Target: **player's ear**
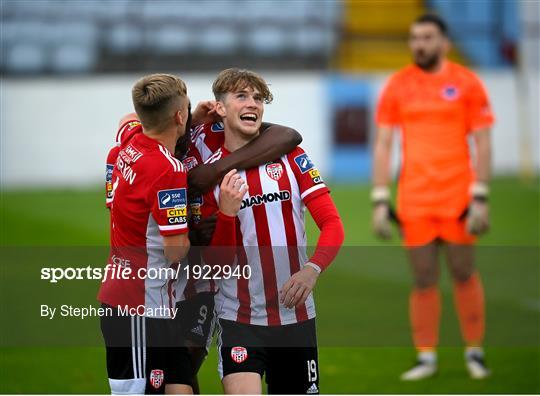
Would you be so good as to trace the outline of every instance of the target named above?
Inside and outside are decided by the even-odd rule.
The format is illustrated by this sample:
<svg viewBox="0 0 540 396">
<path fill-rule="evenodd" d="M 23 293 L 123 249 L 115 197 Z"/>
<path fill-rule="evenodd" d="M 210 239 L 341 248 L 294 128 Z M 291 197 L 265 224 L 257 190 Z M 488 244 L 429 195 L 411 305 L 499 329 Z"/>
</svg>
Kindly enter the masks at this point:
<svg viewBox="0 0 540 396">
<path fill-rule="evenodd" d="M 449 53 L 452 47 L 450 40 L 446 37 L 444 39 L 443 46 L 443 50 L 445 55 Z"/>
<path fill-rule="evenodd" d="M 224 118 L 226 115 L 225 107 L 222 101 L 220 100 L 216 102 L 215 109 L 217 114 L 222 118 Z"/>
<path fill-rule="evenodd" d="M 184 117 L 182 116 L 181 111 L 177 111 L 175 114 L 175 123 L 178 125 L 184 125 L 185 123 Z"/>
</svg>

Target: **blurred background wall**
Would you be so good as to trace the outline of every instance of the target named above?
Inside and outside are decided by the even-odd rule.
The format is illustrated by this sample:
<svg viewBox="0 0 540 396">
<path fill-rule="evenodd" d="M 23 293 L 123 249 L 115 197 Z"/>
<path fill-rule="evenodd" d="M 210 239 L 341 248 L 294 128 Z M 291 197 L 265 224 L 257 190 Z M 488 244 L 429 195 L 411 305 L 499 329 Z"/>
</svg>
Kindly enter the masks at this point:
<svg viewBox="0 0 540 396">
<path fill-rule="evenodd" d="M 367 182 L 371 168 L 371 144 L 374 134 L 373 114 L 379 92 L 389 74 L 410 62 L 406 41 L 409 25 L 420 14 L 429 10 L 437 12 L 447 20 L 454 46 L 450 57 L 476 70 L 488 88 L 497 120 L 494 130 L 494 167 L 497 174 L 537 175 L 539 168 L 540 82 L 540 7 L 537 1 L 497 0 L 368 0 L 264 1 L 230 0 L 208 1 L 117 0 L 111 1 L 1 0 L 1 130 L 1 187 L 44 185 L 86 185 L 102 181 L 105 155 L 113 142 L 118 118 L 132 110 L 130 92 L 134 80 L 149 72 L 174 72 L 187 82 L 192 104 L 211 97 L 211 84 L 219 70 L 233 66 L 250 68 L 260 72 L 271 85 L 276 101 L 266 107 L 265 120 L 295 127 L 304 137 L 303 145 L 328 179 L 343 182 Z M 395 169 L 400 161 L 396 149 Z"/>
</svg>

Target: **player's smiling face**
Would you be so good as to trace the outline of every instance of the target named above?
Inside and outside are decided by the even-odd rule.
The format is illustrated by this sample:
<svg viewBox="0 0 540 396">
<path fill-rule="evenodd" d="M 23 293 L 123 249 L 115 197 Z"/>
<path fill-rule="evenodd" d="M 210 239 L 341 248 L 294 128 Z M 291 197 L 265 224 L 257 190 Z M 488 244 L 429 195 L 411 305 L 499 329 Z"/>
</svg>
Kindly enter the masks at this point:
<svg viewBox="0 0 540 396">
<path fill-rule="evenodd" d="M 263 97 L 258 90 L 250 87 L 247 87 L 234 92 L 227 93 L 221 102 L 220 111 L 226 128 L 241 134 L 247 137 L 255 137 L 258 133 L 262 122 L 262 118 L 264 111 Z"/>
</svg>

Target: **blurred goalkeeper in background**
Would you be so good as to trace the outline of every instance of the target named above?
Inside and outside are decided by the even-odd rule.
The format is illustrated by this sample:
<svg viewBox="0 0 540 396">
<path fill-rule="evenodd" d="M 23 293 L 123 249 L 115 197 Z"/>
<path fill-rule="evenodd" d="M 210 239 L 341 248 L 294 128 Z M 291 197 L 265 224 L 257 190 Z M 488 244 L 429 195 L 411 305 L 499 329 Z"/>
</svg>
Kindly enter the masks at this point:
<svg viewBox="0 0 540 396">
<path fill-rule="evenodd" d="M 472 378 L 484 378 L 490 374 L 485 365 L 482 346 L 485 319 L 483 286 L 474 265 L 474 238 L 489 229 L 488 206 L 491 150 L 490 129 L 494 121 L 486 92 L 477 76 L 464 67 L 446 60 L 449 44 L 446 25 L 438 16 L 424 14 L 411 25 L 409 45 L 415 62 L 391 76 L 379 100 L 376 118 L 378 128 L 374 152 L 374 168 L 372 193 L 374 230 L 377 235 L 386 239 L 391 237 L 389 175 L 393 128 L 400 127 L 402 134 L 402 165 L 398 182 L 397 213 L 413 274 L 414 286 L 410 296 L 410 317 L 414 343 L 418 352 L 416 364 L 402 375 L 402 380 L 418 380 L 434 375 L 437 370 L 437 348 L 441 305 L 441 299 L 438 287 L 439 273 L 439 253 L 443 250 L 454 284 L 454 299 L 463 337 L 466 344 L 465 357 L 466 366 Z M 472 162 L 468 141 L 470 137 L 474 143 L 475 153 Z"/>
</svg>

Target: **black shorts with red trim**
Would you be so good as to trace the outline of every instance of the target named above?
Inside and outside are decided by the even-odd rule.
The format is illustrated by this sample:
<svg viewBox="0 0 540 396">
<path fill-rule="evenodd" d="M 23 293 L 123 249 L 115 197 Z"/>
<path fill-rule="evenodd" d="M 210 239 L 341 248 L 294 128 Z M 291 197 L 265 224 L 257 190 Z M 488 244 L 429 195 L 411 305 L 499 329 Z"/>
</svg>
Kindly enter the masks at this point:
<svg viewBox="0 0 540 396">
<path fill-rule="evenodd" d="M 221 377 L 240 372 L 254 372 L 265 378 L 269 394 L 319 394 L 319 387 L 318 353 L 316 335 L 315 318 L 299 323 L 280 326 L 260 326 L 219 319 L 218 331 L 219 370 Z"/>
<path fill-rule="evenodd" d="M 105 341 L 107 372 L 112 393 L 163 394 L 165 389 L 165 384 L 185 384 L 191 386 L 192 376 L 191 362 L 188 351 L 172 319 L 152 318 L 119 314 L 117 308 L 102 304 L 112 315 L 105 315 L 101 317 L 101 330 Z"/>
</svg>

